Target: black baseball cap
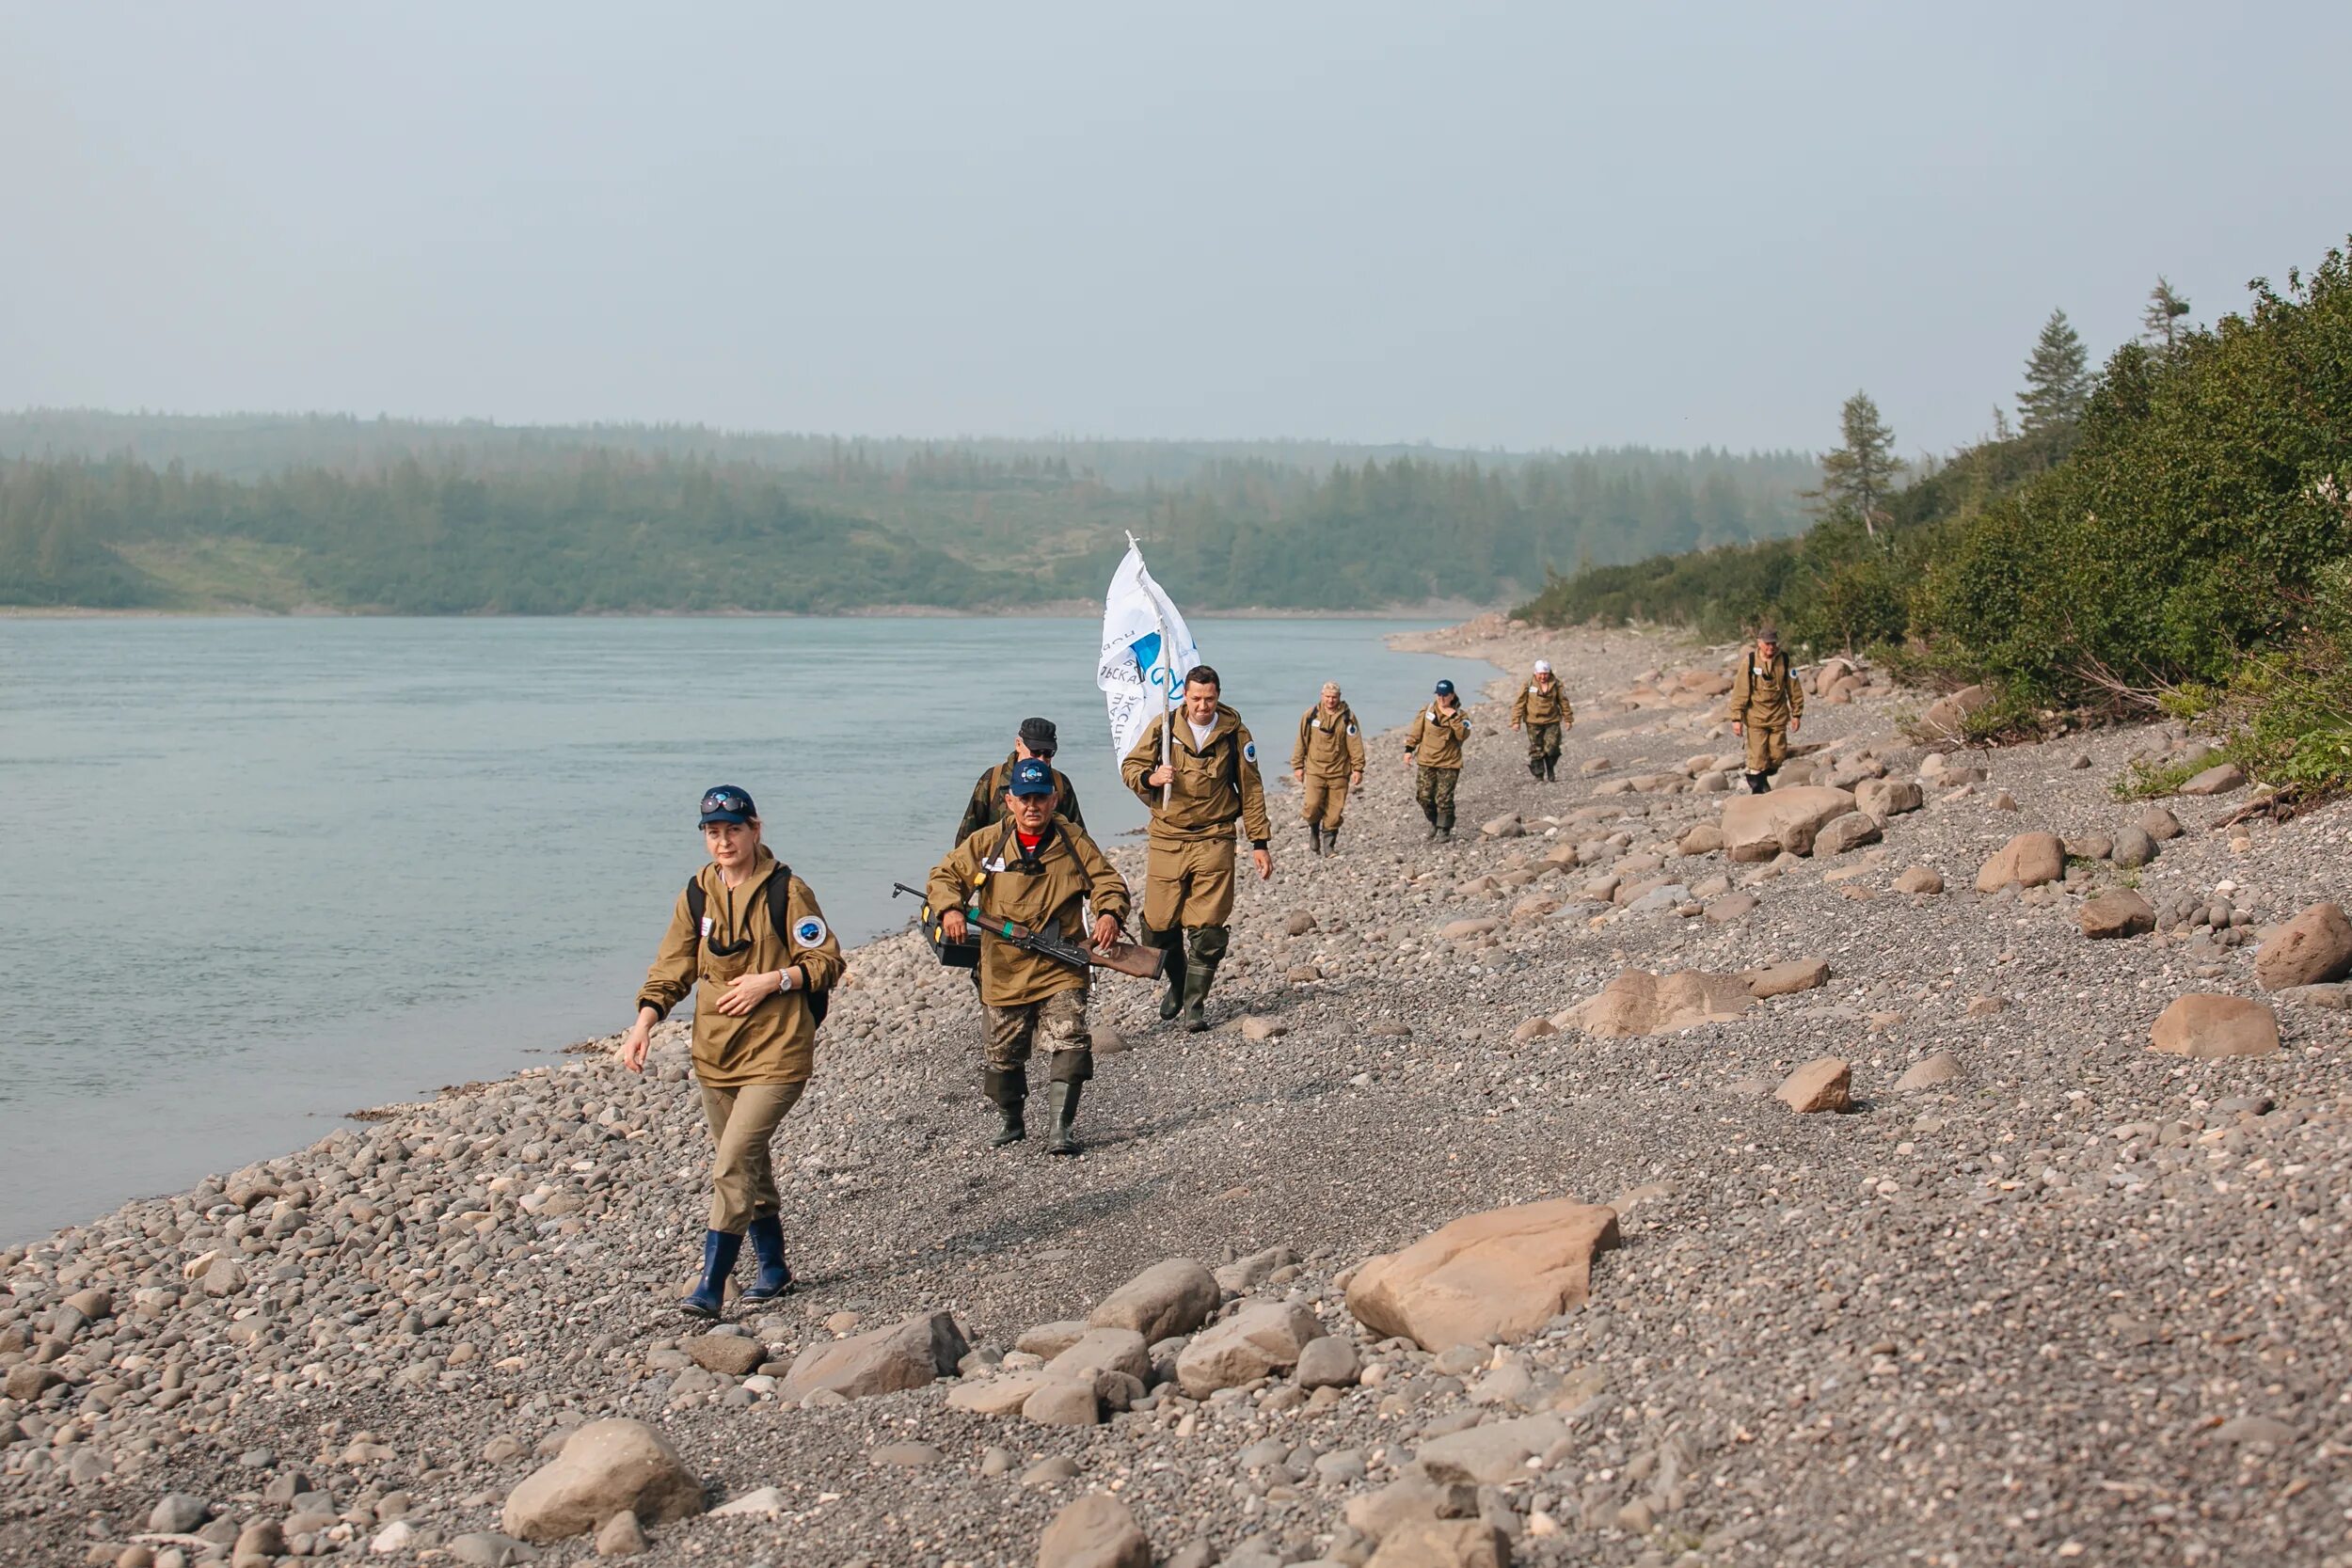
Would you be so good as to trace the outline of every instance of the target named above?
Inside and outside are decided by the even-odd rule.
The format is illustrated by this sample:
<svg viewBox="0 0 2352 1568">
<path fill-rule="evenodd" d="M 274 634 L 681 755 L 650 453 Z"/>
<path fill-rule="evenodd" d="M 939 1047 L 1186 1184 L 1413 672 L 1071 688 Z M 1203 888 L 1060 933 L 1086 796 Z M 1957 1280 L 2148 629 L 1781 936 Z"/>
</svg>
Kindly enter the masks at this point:
<svg viewBox="0 0 2352 1568">
<path fill-rule="evenodd" d="M 1024 758 L 1014 764 L 1008 787 L 1009 794 L 1016 796 L 1038 796 L 1054 794 L 1056 787 L 1053 769 L 1039 758 Z"/>
<path fill-rule="evenodd" d="M 718 785 L 707 790 L 701 799 L 700 824 L 706 826 L 718 822 L 741 824 L 757 817 L 756 809 L 748 792 L 732 785 Z"/>
<path fill-rule="evenodd" d="M 1040 717 L 1032 717 L 1024 720 L 1019 726 L 1018 735 L 1021 743 L 1036 755 L 1041 757 L 1052 757 L 1057 750 L 1057 730 L 1052 721 Z"/>
<path fill-rule="evenodd" d="M 1435 685 L 1435 695 L 1451 696 L 1455 694 L 1455 686 L 1450 679 L 1440 679 Z"/>
</svg>

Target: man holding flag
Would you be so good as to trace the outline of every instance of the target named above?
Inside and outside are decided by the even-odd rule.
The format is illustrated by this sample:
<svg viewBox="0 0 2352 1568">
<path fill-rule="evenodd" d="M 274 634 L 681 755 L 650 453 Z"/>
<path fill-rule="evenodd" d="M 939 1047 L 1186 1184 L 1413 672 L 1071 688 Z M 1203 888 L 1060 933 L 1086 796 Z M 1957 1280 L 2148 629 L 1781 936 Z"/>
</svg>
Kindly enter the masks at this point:
<svg viewBox="0 0 2352 1568">
<path fill-rule="evenodd" d="M 1109 588 L 1098 684 L 1105 693 L 1115 748 L 1120 752 L 1122 778 L 1151 810 L 1143 940 L 1165 950 L 1169 989 L 1160 1006 L 1164 1020 L 1184 1013 L 1187 1031 L 1207 1030 L 1203 1003 L 1230 941 L 1227 926 L 1234 901 L 1234 822 L 1242 821 L 1252 844 L 1252 862 L 1262 879 L 1272 876 L 1271 835 L 1253 740 L 1234 711 L 1220 703 L 1221 684 L 1215 671 L 1201 664 L 1198 648 L 1175 606 L 1151 577 L 1133 537 Z M 1177 692 L 1182 692 L 1181 715 L 1170 715 Z"/>
</svg>

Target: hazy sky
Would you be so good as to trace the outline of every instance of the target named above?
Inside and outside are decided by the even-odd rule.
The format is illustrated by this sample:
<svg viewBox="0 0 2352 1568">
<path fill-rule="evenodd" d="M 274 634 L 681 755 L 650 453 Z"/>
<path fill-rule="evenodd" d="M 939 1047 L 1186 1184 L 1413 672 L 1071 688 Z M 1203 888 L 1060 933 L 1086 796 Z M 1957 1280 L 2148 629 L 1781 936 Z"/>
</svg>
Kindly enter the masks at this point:
<svg viewBox="0 0 2352 1568">
<path fill-rule="evenodd" d="M 2047 311 L 2065 307 L 2098 356 L 2129 333 L 2160 270 L 2210 319 L 2241 302 L 2246 278 L 2311 263 L 2352 230 L 2352 4 L 1851 6 L 1286 3 L 713 6 L 0 3 L 0 405 L 347 410 L 532 421 L 616 419 L 914 435 L 1296 436 L 1470 445 L 1829 445 L 1841 399 L 1868 388 L 1909 450 L 1945 448 L 1987 429 Z"/>
</svg>

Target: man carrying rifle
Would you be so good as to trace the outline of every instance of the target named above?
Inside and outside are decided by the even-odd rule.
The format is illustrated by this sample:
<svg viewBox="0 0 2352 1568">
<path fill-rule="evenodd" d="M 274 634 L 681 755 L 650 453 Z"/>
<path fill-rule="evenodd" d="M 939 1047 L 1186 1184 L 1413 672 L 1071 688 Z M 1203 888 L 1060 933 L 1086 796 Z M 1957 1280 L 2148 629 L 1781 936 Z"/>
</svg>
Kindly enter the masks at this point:
<svg viewBox="0 0 2352 1568">
<path fill-rule="evenodd" d="M 991 923 L 1010 923 L 1104 949 L 1119 942 L 1129 903 L 1125 883 L 1084 830 L 1057 816 L 1054 769 L 1038 758 L 1016 760 L 1005 793 L 1006 820 L 968 835 L 930 874 L 924 897 L 940 914 L 941 935 L 951 943 L 970 939 L 967 905 Z M 1086 1019 L 1089 972 L 1008 941 L 982 941 L 979 956 L 979 991 L 986 1021 L 985 1092 L 1003 1115 L 998 1148 L 1025 1138 L 1028 1060 L 1041 1035 L 1048 1058 L 1048 1099 L 1055 1124 L 1047 1148 L 1055 1155 L 1079 1154 L 1073 1130 L 1084 1083 L 1092 1077 L 1091 1041 Z M 1083 909 L 1091 905 L 1090 931 Z"/>
</svg>

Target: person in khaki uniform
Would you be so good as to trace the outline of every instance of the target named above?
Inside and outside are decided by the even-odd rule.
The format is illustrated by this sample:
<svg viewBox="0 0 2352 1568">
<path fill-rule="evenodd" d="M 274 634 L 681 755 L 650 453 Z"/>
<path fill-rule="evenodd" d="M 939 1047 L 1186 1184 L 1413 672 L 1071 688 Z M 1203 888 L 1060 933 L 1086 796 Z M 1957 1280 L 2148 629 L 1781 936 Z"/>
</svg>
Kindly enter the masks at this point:
<svg viewBox="0 0 2352 1568">
<path fill-rule="evenodd" d="M 1417 714 L 1405 739 L 1406 762 L 1418 768 L 1416 797 L 1429 824 L 1426 840 L 1451 839 L 1454 822 L 1454 800 L 1470 724 L 1451 679 L 1437 682 L 1432 702 Z"/>
<path fill-rule="evenodd" d="M 1005 802 L 1013 768 L 1022 759 L 1034 758 L 1050 764 L 1057 751 L 1057 728 L 1052 721 L 1041 717 L 1025 718 L 1018 728 L 1014 750 L 1002 764 L 984 771 L 976 782 L 953 840 L 959 846 L 976 831 L 1002 822 L 1007 814 Z M 1084 825 L 1073 783 L 1057 768 L 1052 773 L 1058 795 L 1057 814 L 1078 828 Z"/>
<path fill-rule="evenodd" d="M 1531 681 L 1515 699 L 1510 725 L 1514 731 L 1525 727 L 1529 740 L 1528 764 L 1531 775 L 1540 781 L 1555 781 L 1563 736 L 1574 724 L 1573 709 L 1548 660 L 1536 660 Z"/>
<path fill-rule="evenodd" d="M 1771 776 L 1787 758 L 1788 740 L 1801 727 L 1804 693 L 1779 644 L 1776 629 L 1767 626 L 1758 631 L 1755 644 L 1737 668 L 1726 717 L 1732 721 L 1734 735 L 1744 737 L 1746 778 L 1751 793 L 1768 792 Z"/>
<path fill-rule="evenodd" d="M 1361 784 L 1366 756 L 1357 720 L 1336 682 L 1326 682 L 1317 704 L 1302 716 L 1291 763 L 1294 780 L 1302 788 L 1302 817 L 1310 827 L 1311 850 L 1318 855 L 1336 848 L 1349 793 Z"/>
<path fill-rule="evenodd" d="M 1216 670 L 1201 664 L 1186 674 L 1182 706 L 1151 724 L 1122 762 L 1122 779 L 1150 809 L 1143 941 L 1166 950 L 1168 989 L 1159 1007 L 1163 1020 L 1183 1015 L 1187 1032 L 1206 1031 L 1205 998 L 1230 943 L 1229 921 L 1235 899 L 1234 824 L 1238 819 L 1250 841 L 1252 863 L 1261 879 L 1272 878 L 1271 835 L 1254 742 L 1236 712 L 1220 702 L 1221 683 Z M 1160 762 L 1164 731 L 1171 760 Z"/>
<path fill-rule="evenodd" d="M 1054 770 L 1039 758 L 1017 761 L 1007 787 L 1006 821 L 968 835 L 929 876 L 925 895 L 949 942 L 965 941 L 967 907 L 977 907 L 984 916 L 1104 947 L 1120 940 L 1130 900 L 1124 881 L 1083 829 L 1057 815 Z M 1025 1138 L 1026 1069 L 1034 1042 L 1041 1038 L 1048 1056 L 1049 1104 L 1056 1122 L 1047 1151 L 1071 1156 L 1082 1151 L 1072 1133 L 1083 1088 L 1093 1069 L 1088 1022 L 1089 974 L 1009 942 L 983 939 L 977 974 L 987 1029 L 984 1089 L 1004 1118 L 998 1148 Z M 1093 911 L 1089 929 L 1083 908 Z"/>
<path fill-rule="evenodd" d="M 639 1011 L 621 1046 L 621 1061 L 630 1071 L 643 1071 L 652 1027 L 692 990 L 696 997 L 691 1034 L 692 1063 L 714 1147 L 712 1187 L 699 1285 L 680 1305 L 692 1315 L 716 1319 L 723 1310 L 725 1287 L 748 1232 L 756 1254 L 757 1277 L 742 1295 L 753 1302 L 780 1296 L 790 1287 L 770 1146 L 776 1126 L 801 1097 L 813 1071 L 816 1029 L 823 997 L 846 971 L 841 950 L 807 884 L 789 873 L 761 841 L 761 824 L 749 793 L 722 784 L 703 796 L 700 819 L 710 861 L 681 894 L 638 1000 Z"/>
</svg>

